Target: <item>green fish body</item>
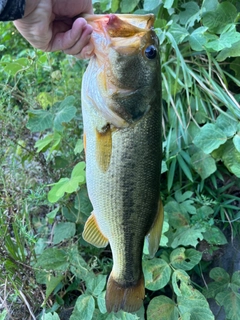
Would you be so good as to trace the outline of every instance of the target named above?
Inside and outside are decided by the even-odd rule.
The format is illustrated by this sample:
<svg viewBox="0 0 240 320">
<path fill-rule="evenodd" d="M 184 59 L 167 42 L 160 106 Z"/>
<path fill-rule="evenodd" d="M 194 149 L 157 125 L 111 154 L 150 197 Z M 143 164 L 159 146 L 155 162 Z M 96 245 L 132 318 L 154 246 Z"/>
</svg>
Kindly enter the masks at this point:
<svg viewBox="0 0 240 320">
<path fill-rule="evenodd" d="M 98 247 L 104 247 L 109 243 L 111 247 L 113 258 L 113 268 L 108 281 L 106 297 L 107 312 L 123 310 L 130 312 L 138 310 L 141 306 L 145 294 L 142 267 L 142 253 L 145 235 L 148 237 L 150 255 L 154 255 L 159 245 L 163 216 L 160 198 L 161 144 L 161 95 L 159 49 L 157 36 L 151 28 L 153 20 L 152 15 L 141 16 L 127 15 L 86 16 L 87 21 L 92 24 L 94 30 L 92 40 L 95 46 L 95 54 L 91 59 L 83 78 L 82 89 L 82 106 L 84 129 L 84 139 L 86 158 L 86 174 L 88 193 L 93 206 L 93 211 L 86 223 L 83 234 L 85 240 Z"/>
</svg>

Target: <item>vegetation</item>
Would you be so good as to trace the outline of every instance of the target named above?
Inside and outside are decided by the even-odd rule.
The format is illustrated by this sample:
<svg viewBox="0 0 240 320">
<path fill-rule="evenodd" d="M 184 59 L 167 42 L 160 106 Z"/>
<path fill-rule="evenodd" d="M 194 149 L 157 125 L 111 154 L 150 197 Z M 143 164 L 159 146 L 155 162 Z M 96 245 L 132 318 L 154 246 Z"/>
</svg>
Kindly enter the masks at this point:
<svg viewBox="0 0 240 320">
<path fill-rule="evenodd" d="M 145 318 L 167 320 L 183 319 L 212 320 L 214 316 L 206 300 L 211 297 L 223 308 L 225 319 L 238 320 L 240 312 L 240 270 L 227 271 L 222 268 L 212 266 L 212 261 L 220 248 L 239 236 L 240 164 L 240 27 L 240 1 L 136 0 L 104 0 L 93 1 L 96 13 L 104 12 L 141 13 L 153 12 L 156 16 L 155 29 L 159 37 L 161 50 L 163 95 L 163 155 L 161 192 L 165 209 L 164 229 L 160 247 L 154 259 L 149 260 L 146 245 L 143 256 L 143 262 L 147 293 L 144 307 L 135 314 L 120 312 L 116 314 L 107 314 L 104 300 L 106 279 L 112 265 L 110 249 L 97 249 L 85 242 L 81 236 L 84 224 L 92 209 L 86 190 L 85 182 L 80 93 L 81 81 L 87 63 L 61 53 L 45 53 L 32 49 L 17 33 L 11 23 L 0 23 L 0 126 L 1 130 L 0 149 L 0 319 L 37 319 L 41 320 L 74 319 L 88 320 L 119 319 L 137 320 Z M 206 285 L 205 278 L 209 275 L 213 281 Z"/>
</svg>

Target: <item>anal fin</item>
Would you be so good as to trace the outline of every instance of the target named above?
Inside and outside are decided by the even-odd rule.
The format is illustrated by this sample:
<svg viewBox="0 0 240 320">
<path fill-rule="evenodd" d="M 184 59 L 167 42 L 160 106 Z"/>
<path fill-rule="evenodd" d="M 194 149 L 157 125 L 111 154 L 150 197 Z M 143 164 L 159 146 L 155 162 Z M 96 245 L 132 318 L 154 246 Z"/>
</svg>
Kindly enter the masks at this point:
<svg viewBox="0 0 240 320">
<path fill-rule="evenodd" d="M 149 232 L 146 236 L 148 243 L 148 248 L 150 257 L 153 258 L 159 247 L 162 231 L 163 222 L 164 218 L 164 210 L 163 205 L 161 199 L 159 200 L 158 211 L 155 220 Z"/>
<path fill-rule="evenodd" d="M 104 236 L 100 230 L 95 217 L 93 212 L 86 222 L 84 228 L 82 236 L 84 240 L 97 247 L 100 248 L 106 247 L 108 244 L 108 239 Z"/>
</svg>

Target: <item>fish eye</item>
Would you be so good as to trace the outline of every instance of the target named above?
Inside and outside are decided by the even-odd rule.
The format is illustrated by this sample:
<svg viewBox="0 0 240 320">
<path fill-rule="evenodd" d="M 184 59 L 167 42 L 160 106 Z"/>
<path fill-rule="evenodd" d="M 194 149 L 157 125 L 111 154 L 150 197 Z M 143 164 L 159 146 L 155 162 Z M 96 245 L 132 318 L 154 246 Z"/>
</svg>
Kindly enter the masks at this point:
<svg viewBox="0 0 240 320">
<path fill-rule="evenodd" d="M 149 59 L 154 59 L 157 55 L 157 50 L 155 46 L 153 45 L 148 46 L 145 50 L 145 56 Z"/>
</svg>

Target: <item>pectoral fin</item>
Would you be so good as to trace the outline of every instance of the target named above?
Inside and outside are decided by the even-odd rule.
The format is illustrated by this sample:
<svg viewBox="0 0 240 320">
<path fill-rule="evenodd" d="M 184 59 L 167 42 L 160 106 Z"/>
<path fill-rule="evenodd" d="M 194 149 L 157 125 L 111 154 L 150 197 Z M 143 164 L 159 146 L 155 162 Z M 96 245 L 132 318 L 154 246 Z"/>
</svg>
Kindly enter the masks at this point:
<svg viewBox="0 0 240 320">
<path fill-rule="evenodd" d="M 151 229 L 150 230 L 146 237 L 148 242 L 148 248 L 150 257 L 153 258 L 159 247 L 159 245 L 161 237 L 163 223 L 164 217 L 164 210 L 163 205 L 161 200 L 159 200 L 158 211 L 154 222 Z"/>
<path fill-rule="evenodd" d="M 96 129 L 96 156 L 97 162 L 100 168 L 103 172 L 107 172 L 110 163 L 112 152 L 112 132 L 109 125 L 102 132 L 97 131 Z"/>
<path fill-rule="evenodd" d="M 106 247 L 108 243 L 108 239 L 103 235 L 97 223 L 97 222 L 93 212 L 90 217 L 88 219 L 85 224 L 84 229 L 82 236 L 84 240 L 95 246 L 99 248 Z"/>
</svg>

